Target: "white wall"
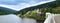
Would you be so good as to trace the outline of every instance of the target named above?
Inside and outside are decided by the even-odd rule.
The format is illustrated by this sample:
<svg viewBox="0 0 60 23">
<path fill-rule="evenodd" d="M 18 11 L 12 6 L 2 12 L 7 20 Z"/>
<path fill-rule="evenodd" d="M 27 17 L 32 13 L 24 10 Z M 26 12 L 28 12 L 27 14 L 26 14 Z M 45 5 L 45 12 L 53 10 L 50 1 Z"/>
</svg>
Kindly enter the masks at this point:
<svg viewBox="0 0 60 23">
<path fill-rule="evenodd" d="M 57 14 L 53 14 L 48 12 L 46 14 L 46 18 L 51 17 Z"/>
<path fill-rule="evenodd" d="M 60 16 L 60 14 L 58 14 L 46 13 L 46 19 L 44 23 L 55 23 L 54 17 L 56 16 Z"/>
</svg>

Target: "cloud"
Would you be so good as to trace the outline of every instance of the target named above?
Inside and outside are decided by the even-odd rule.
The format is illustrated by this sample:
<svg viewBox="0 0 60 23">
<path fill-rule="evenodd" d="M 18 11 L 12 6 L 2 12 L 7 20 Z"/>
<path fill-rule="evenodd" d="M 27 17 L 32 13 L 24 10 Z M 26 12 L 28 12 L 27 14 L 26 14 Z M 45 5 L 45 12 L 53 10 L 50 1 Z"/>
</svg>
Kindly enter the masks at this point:
<svg viewBox="0 0 60 23">
<path fill-rule="evenodd" d="M 5 7 L 10 9 L 18 11 L 26 7 L 30 6 L 31 5 L 26 3 L 22 3 L 17 5 L 12 5 L 0 4 L 1 7 Z"/>
<path fill-rule="evenodd" d="M 18 11 L 25 8 L 35 4 L 37 2 L 35 1 L 31 1 L 28 3 L 20 3 L 16 5 L 13 5 L 1 4 L 1 6 L 5 6 L 4 7 L 12 9 Z"/>
<path fill-rule="evenodd" d="M 37 3 L 34 1 L 29 2 L 31 3 L 21 3 L 17 5 L 17 7 L 18 11 L 22 9 L 27 8 L 32 6 L 36 6 L 39 5 L 50 2 L 54 1 L 56 0 L 53 0 L 49 1 L 44 1 Z"/>
<path fill-rule="evenodd" d="M 6 4 L 11 5 L 15 5 L 22 2 L 21 0 L 0 0 L 0 4 Z"/>
<path fill-rule="evenodd" d="M 0 4 L 5 4 L 12 5 L 16 5 L 20 3 L 32 3 L 30 4 L 39 2 L 43 1 L 47 1 L 45 0 L 0 0 Z"/>
</svg>

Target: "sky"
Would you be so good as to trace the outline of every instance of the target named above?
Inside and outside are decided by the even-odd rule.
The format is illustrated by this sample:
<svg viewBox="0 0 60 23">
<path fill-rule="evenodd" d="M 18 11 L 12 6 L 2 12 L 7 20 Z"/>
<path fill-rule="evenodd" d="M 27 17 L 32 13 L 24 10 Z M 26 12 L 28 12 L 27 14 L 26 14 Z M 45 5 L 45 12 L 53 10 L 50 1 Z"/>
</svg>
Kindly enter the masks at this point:
<svg viewBox="0 0 60 23">
<path fill-rule="evenodd" d="M 16 5 L 20 3 L 30 3 L 31 4 L 43 1 L 48 1 L 46 0 L 0 0 L 0 4 L 5 4 L 12 5 Z"/>
<path fill-rule="evenodd" d="M 44 2 L 47 1 L 52 1 L 50 0 L 0 0 L 0 6 L 12 9 L 18 11 L 22 9 L 26 8 L 33 5 L 33 6 L 38 3 L 42 4 L 40 2 L 46 3 Z"/>
</svg>

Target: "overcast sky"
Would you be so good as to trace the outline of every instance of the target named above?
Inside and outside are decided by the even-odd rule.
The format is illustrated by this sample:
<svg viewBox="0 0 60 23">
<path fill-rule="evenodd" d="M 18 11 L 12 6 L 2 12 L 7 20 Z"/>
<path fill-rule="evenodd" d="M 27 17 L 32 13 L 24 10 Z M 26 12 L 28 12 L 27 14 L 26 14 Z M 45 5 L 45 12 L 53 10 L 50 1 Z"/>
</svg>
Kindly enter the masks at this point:
<svg viewBox="0 0 60 23">
<path fill-rule="evenodd" d="M 30 6 L 36 4 L 40 2 L 51 1 L 49 0 L 0 0 L 0 6 L 6 7 L 12 9 L 13 9 L 18 11 L 22 9 Z"/>
</svg>

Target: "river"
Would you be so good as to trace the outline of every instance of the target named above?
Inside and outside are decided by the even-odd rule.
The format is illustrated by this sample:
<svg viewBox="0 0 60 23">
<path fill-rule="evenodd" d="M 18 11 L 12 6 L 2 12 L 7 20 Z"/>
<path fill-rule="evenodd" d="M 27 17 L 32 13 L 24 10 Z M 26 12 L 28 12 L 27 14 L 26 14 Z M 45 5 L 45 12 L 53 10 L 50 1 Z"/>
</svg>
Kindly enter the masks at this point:
<svg viewBox="0 0 60 23">
<path fill-rule="evenodd" d="M 13 14 L 9 14 L 7 15 L 1 15 L 0 18 L 0 23 L 36 23 L 36 20 L 34 19 L 27 18 L 23 18 L 23 19 Z"/>
</svg>

